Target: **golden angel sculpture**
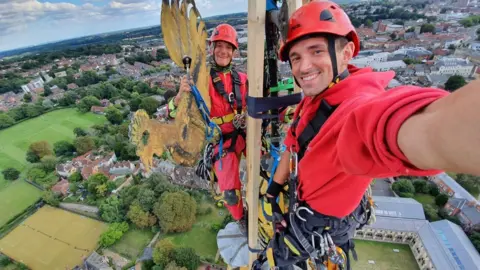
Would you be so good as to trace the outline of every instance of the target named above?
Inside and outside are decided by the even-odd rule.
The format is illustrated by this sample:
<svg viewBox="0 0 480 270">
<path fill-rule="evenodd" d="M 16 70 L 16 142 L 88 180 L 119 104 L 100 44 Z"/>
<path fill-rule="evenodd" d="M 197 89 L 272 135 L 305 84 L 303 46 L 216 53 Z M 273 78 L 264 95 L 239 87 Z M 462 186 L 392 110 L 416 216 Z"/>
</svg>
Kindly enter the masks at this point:
<svg viewBox="0 0 480 270">
<path fill-rule="evenodd" d="M 148 173 L 152 167 L 153 155 L 161 156 L 167 150 L 177 165 L 194 166 L 199 159 L 205 143 L 207 126 L 197 105 L 194 97 L 191 94 L 181 100 L 178 106 L 175 120 L 170 123 L 161 123 L 150 118 L 144 110 L 138 110 L 132 118 L 130 128 L 130 139 L 137 147 L 137 153 Z M 164 41 L 171 59 L 180 67 L 184 66 L 183 60 L 185 56 L 191 57 L 191 64 L 189 69 L 191 78 L 194 82 L 208 109 L 210 109 L 210 100 L 208 94 L 208 76 L 209 72 L 206 62 L 206 52 L 207 34 L 204 23 L 193 0 L 185 0 L 181 2 L 177 0 L 163 0 L 161 14 L 161 24 Z"/>
</svg>

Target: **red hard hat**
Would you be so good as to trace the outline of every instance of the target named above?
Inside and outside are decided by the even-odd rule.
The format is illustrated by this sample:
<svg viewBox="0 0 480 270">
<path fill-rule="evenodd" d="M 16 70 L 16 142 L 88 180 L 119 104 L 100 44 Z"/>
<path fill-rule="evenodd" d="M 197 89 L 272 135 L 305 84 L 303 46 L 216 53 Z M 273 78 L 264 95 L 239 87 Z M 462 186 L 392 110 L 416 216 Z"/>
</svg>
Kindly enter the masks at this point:
<svg viewBox="0 0 480 270">
<path fill-rule="evenodd" d="M 281 46 L 279 56 L 282 61 L 287 61 L 289 50 L 295 41 L 304 36 L 314 34 L 332 34 L 345 37 L 354 43 L 355 47 L 354 56 L 358 54 L 360 47 L 359 39 L 355 29 L 348 16 L 339 5 L 333 2 L 322 0 L 318 1 L 313 1 L 304 5 L 295 11 L 289 20 L 286 42 Z"/>
<path fill-rule="evenodd" d="M 210 42 L 220 41 L 224 41 L 230 43 L 236 49 L 238 49 L 237 33 L 236 31 L 231 25 L 227 24 L 220 24 L 213 30 L 212 35 L 210 39 Z"/>
</svg>

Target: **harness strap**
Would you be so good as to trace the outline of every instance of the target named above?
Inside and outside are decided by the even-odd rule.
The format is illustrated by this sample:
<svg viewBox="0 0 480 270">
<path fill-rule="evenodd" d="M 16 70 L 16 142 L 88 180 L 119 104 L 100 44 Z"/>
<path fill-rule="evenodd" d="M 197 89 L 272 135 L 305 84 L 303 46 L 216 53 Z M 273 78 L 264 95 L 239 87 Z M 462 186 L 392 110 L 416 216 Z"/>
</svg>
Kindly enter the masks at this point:
<svg viewBox="0 0 480 270">
<path fill-rule="evenodd" d="M 221 95 L 222 95 L 232 108 L 235 113 L 235 100 L 236 104 L 237 113 L 241 114 L 242 108 L 242 97 L 240 89 L 241 79 L 240 81 L 239 75 L 237 71 L 233 69 L 231 70 L 232 82 L 232 92 L 229 94 L 226 93 L 224 84 L 223 82 L 214 69 L 210 69 L 210 75 L 212 79 L 214 86 L 215 90 Z"/>
</svg>

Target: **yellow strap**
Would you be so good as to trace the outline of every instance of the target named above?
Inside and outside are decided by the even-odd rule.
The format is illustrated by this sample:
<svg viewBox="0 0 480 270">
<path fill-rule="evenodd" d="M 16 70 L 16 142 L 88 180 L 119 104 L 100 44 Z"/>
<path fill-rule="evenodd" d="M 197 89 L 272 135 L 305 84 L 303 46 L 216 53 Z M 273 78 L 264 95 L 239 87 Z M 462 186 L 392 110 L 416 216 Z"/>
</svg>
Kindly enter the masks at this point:
<svg viewBox="0 0 480 270">
<path fill-rule="evenodd" d="M 234 118 L 235 114 L 233 113 L 220 117 L 215 117 L 211 119 L 215 124 L 220 125 L 226 123 L 232 122 Z"/>
</svg>

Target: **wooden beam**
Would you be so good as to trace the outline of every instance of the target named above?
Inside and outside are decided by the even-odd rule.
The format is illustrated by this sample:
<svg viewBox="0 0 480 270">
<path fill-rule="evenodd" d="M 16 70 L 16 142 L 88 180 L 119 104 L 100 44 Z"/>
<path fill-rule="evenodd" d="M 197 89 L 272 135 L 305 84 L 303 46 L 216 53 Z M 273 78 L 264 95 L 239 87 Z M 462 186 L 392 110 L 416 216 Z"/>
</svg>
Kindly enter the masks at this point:
<svg viewBox="0 0 480 270">
<path fill-rule="evenodd" d="M 309 2 L 309 0 L 291 0 L 287 0 L 289 17 L 291 17 L 291 16 L 293 13 L 295 11 L 304 4 L 306 3 L 304 2 Z M 298 93 L 301 92 L 301 88 L 295 82 L 294 85 L 294 93 Z M 303 3 L 301 2 L 303 1 Z"/>
<path fill-rule="evenodd" d="M 248 0 L 248 54 L 247 71 L 249 83 L 249 95 L 253 97 L 263 97 L 264 49 L 266 6 L 266 0 Z M 247 120 L 247 192 L 246 196 L 248 211 L 248 245 L 254 249 L 258 248 L 258 216 L 260 164 L 261 134 L 261 119 L 255 119 L 249 116 Z M 248 269 L 252 269 L 252 264 L 257 258 L 257 254 L 250 252 Z"/>
</svg>

